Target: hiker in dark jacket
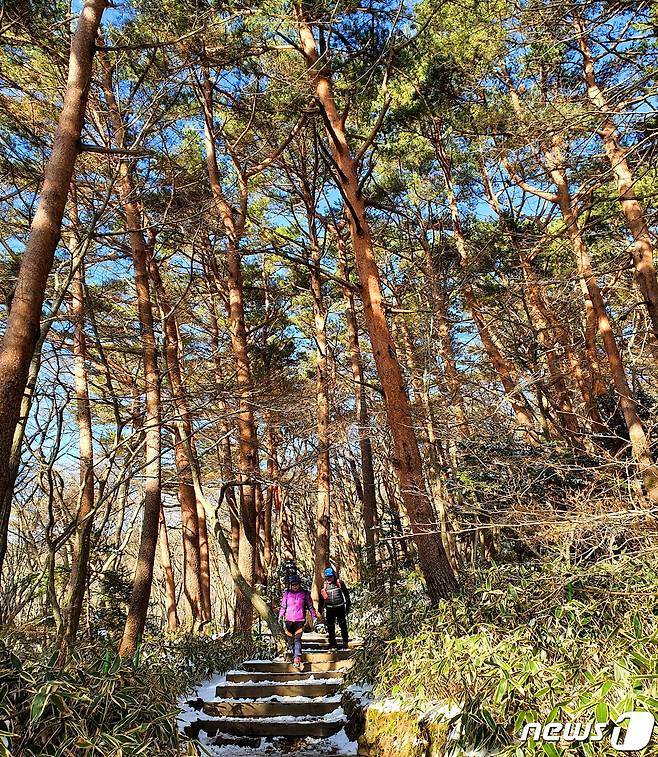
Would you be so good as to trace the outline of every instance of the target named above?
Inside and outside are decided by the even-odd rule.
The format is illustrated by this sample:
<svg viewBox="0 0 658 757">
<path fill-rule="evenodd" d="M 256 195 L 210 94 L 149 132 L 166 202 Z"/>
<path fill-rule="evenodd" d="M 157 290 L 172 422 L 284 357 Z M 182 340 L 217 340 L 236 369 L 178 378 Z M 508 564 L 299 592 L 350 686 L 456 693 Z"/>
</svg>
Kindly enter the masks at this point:
<svg viewBox="0 0 658 757">
<path fill-rule="evenodd" d="M 324 615 L 326 622 L 329 638 L 329 646 L 332 650 L 337 648 L 336 637 L 336 621 L 340 627 L 344 649 L 348 647 L 348 638 L 347 615 L 351 608 L 351 599 L 346 585 L 337 576 L 333 568 L 329 567 L 324 570 L 324 582 L 320 592 L 318 603 L 319 612 Z"/>
</svg>

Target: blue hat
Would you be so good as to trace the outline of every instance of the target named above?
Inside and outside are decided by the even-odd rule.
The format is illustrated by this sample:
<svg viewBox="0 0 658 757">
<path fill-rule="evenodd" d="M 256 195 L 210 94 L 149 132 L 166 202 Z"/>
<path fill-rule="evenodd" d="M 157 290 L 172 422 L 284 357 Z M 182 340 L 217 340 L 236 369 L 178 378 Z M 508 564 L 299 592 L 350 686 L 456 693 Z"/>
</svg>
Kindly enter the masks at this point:
<svg viewBox="0 0 658 757">
<path fill-rule="evenodd" d="M 288 584 L 290 585 L 296 583 L 301 584 L 301 580 L 299 576 L 297 575 L 292 575 L 289 577 Z"/>
<path fill-rule="evenodd" d="M 330 577 L 335 575 L 335 572 L 333 568 L 329 567 L 324 570 L 324 576 L 326 577 Z"/>
</svg>

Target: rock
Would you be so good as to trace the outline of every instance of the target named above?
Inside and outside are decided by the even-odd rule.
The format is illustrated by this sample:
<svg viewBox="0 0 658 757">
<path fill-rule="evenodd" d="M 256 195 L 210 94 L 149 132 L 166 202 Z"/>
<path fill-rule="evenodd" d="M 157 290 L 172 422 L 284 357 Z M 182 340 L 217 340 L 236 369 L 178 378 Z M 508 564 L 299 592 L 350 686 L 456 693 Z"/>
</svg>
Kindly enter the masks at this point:
<svg viewBox="0 0 658 757">
<path fill-rule="evenodd" d="M 343 692 L 341 699 L 341 705 L 345 714 L 347 719 L 347 723 L 345 727 L 345 732 L 348 738 L 352 741 L 357 741 L 364 731 L 365 727 L 365 709 L 362 705 L 361 701 L 357 698 L 348 690 Z"/>
<path fill-rule="evenodd" d="M 394 755 L 398 757 L 425 757 L 428 745 L 421 730 L 419 719 L 419 713 L 413 710 L 381 708 L 376 703 L 366 708 L 363 734 L 358 740 L 359 748 L 365 747 L 368 757 L 390 757 Z"/>
<path fill-rule="evenodd" d="M 442 708 L 438 707 L 427 711 L 422 711 L 413 706 L 391 700 L 376 701 L 365 706 L 348 691 L 343 694 L 342 703 L 343 709 L 348 719 L 348 724 L 345 729 L 349 739 L 358 741 L 358 757 L 444 757 L 451 721 L 443 716 Z"/>
</svg>

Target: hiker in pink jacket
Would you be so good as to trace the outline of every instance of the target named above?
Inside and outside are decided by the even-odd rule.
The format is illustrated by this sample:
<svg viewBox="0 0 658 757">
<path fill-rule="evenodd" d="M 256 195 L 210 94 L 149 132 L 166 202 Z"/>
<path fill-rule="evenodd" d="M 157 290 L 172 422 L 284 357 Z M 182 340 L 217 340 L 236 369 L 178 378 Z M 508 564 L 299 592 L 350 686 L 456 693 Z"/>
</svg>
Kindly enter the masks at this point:
<svg viewBox="0 0 658 757">
<path fill-rule="evenodd" d="M 279 621 L 283 621 L 288 644 L 289 652 L 294 658 L 294 666 L 301 670 L 302 666 L 301 655 L 301 641 L 306 619 L 306 610 L 310 612 L 314 625 L 317 619 L 317 615 L 310 592 L 302 588 L 299 576 L 291 575 L 289 581 L 289 589 L 283 592 L 279 614 Z"/>
</svg>

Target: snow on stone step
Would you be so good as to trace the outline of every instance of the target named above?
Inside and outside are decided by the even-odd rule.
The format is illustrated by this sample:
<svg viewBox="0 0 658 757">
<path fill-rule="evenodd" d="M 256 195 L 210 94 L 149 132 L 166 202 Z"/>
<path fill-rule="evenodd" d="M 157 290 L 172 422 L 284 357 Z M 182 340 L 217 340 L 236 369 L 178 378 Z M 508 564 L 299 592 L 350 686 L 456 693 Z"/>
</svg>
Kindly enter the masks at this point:
<svg viewBox="0 0 658 757">
<path fill-rule="evenodd" d="M 242 668 L 246 671 L 268 673 L 298 672 L 292 663 L 276 659 L 278 660 L 258 660 L 246 661 L 242 664 Z M 346 671 L 354 664 L 352 659 L 333 661 L 323 662 L 303 662 L 303 672 L 325 672 Z"/>
<path fill-rule="evenodd" d="M 346 650 L 330 651 L 322 649 L 308 649 L 306 650 L 302 650 L 302 661 L 322 662 L 352 659 L 354 653 L 350 650 Z"/>
<path fill-rule="evenodd" d="M 336 711 L 340 706 L 340 697 L 322 697 L 316 698 L 299 697 L 295 698 L 273 698 L 247 701 L 227 699 L 207 702 L 202 706 L 205 714 L 213 717 L 228 716 L 247 718 L 251 717 L 256 718 L 281 716 L 285 715 L 305 718 L 322 716 Z"/>
<path fill-rule="evenodd" d="M 327 673 L 323 672 L 311 672 L 313 671 L 301 672 L 296 670 L 293 672 L 269 672 L 239 671 L 230 671 L 226 673 L 226 683 L 251 682 L 270 682 L 278 683 L 292 681 L 316 680 L 327 680 Z M 331 672 L 331 678 L 342 679 L 343 671 L 335 670 Z"/>
<path fill-rule="evenodd" d="M 201 732 L 200 739 L 204 749 L 203 754 L 207 754 L 213 757 L 291 757 L 290 740 L 285 738 L 272 740 L 266 739 L 229 736 L 221 737 L 210 737 Z M 356 742 L 350 742 L 343 729 L 336 734 L 326 739 L 307 738 L 302 746 L 297 739 L 294 749 L 294 757 L 357 757 L 357 747 Z"/>
<path fill-rule="evenodd" d="M 302 638 L 303 644 L 308 642 L 321 644 L 325 643 L 328 644 L 329 642 L 328 634 L 324 634 L 315 632 L 305 632 Z M 359 646 L 363 645 L 363 639 L 358 637 L 350 640 L 350 645 Z M 271 634 L 263 634 L 262 637 L 265 641 L 272 640 Z M 340 632 L 338 636 L 340 639 Z"/>
<path fill-rule="evenodd" d="M 297 681 L 290 683 L 262 682 L 258 683 L 248 682 L 219 684 L 216 688 L 216 698 L 242 698 L 257 699 L 273 695 L 318 697 L 337 692 L 341 685 L 341 679 L 333 678 L 307 681 Z"/>
<path fill-rule="evenodd" d="M 303 680 L 295 681 L 295 685 L 310 686 L 313 684 L 318 684 L 339 685 L 342 681 L 342 676 L 340 671 L 331 671 L 315 678 L 308 678 L 309 674 L 302 674 L 307 677 Z M 275 681 L 271 675 L 267 680 L 259 682 L 251 679 L 238 683 L 230 684 L 233 686 L 247 686 L 253 683 L 259 683 L 260 687 L 277 686 L 284 681 Z M 227 681 L 218 684 L 217 689 L 225 685 Z M 232 673 L 239 673 L 243 671 L 229 671 Z M 263 696 L 269 696 L 271 692 L 269 692 Z M 260 675 L 255 672 L 254 675 Z"/>
<path fill-rule="evenodd" d="M 340 705 L 343 674 L 353 663 L 353 650 L 329 651 L 327 637 L 319 634 L 309 635 L 303 654 L 303 667 L 301 672 L 284 659 L 244 661 L 242 669 L 227 672 L 215 688 L 216 698 L 213 702 L 206 693 L 203 703 L 204 718 L 198 719 L 184 730 L 218 750 L 216 754 L 240 756 L 268 754 L 272 757 L 288 752 L 285 745 L 290 738 L 307 739 L 298 757 L 319 757 L 323 755 L 356 754 L 344 734 L 346 719 Z M 350 745 L 347 752 L 335 747 L 340 742 Z M 279 738 L 283 739 L 281 747 L 276 745 Z"/>
<path fill-rule="evenodd" d="M 267 718 L 253 718 L 223 717 L 197 721 L 198 729 L 204 731 L 210 735 L 226 734 L 238 736 L 259 737 L 275 737 L 279 736 L 292 737 L 327 738 L 343 729 L 346 721 L 344 715 L 340 714 L 332 717 L 320 718 L 303 718 L 292 716 L 286 716 Z"/>
<path fill-rule="evenodd" d="M 263 703 L 275 701 L 279 701 L 285 703 L 297 703 L 301 702 L 310 703 L 320 701 L 333 703 L 337 708 L 342 700 L 340 693 L 335 693 L 330 695 L 317 697 L 313 697 L 298 695 L 294 696 L 278 695 L 273 695 L 265 697 L 260 697 L 255 700 L 251 698 L 238 698 L 226 699 L 222 698 L 221 701 L 226 701 L 234 703 L 263 702 Z M 209 699 L 204 701 L 212 702 L 216 700 Z"/>
<path fill-rule="evenodd" d="M 312 722 L 330 722 L 332 723 L 344 720 L 345 716 L 341 706 L 334 703 L 333 709 L 326 713 L 320 716 L 310 716 L 306 715 L 298 716 L 287 713 L 279 716 L 274 716 L 264 719 L 256 719 L 258 723 L 271 723 Z M 253 718 L 238 716 L 218 716 L 212 720 L 222 725 L 227 723 L 238 722 L 250 722 Z"/>
<path fill-rule="evenodd" d="M 329 638 L 328 633 L 320 633 L 313 631 L 308 631 L 303 634 L 303 639 L 305 640 L 321 642 L 328 642 Z M 352 640 L 361 643 L 362 641 L 361 637 L 356 637 Z"/>
<path fill-rule="evenodd" d="M 308 640 L 305 635 L 302 638 L 302 649 L 306 649 L 329 650 L 329 641 L 324 641 Z M 348 649 L 357 649 L 362 646 L 362 642 L 351 640 L 348 643 Z"/>
</svg>

